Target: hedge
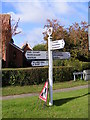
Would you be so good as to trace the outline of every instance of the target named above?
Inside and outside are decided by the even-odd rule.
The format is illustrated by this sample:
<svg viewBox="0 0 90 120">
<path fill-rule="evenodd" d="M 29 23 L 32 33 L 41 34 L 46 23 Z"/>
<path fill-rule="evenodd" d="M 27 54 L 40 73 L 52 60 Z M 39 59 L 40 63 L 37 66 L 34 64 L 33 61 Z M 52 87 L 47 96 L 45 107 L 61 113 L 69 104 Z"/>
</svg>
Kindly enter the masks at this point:
<svg viewBox="0 0 90 120">
<path fill-rule="evenodd" d="M 15 85 L 21 85 L 19 86 L 27 85 L 31 85 L 38 84 L 42 83 L 46 81 L 48 77 L 48 67 L 33 67 L 31 68 L 20 68 L 6 69 L 2 69 L 2 86 Z M 83 71 L 85 69 L 90 69 L 90 62 L 86 62 L 82 63 L 81 64 L 77 62 L 77 64 L 76 65 L 72 67 L 68 66 L 61 66 L 55 67 L 54 65 L 53 70 L 53 81 L 55 82 L 68 81 L 73 79 L 73 72 L 76 71 Z"/>
<path fill-rule="evenodd" d="M 72 67 L 66 67 L 62 66 L 64 67 L 55 67 L 53 71 L 53 78 L 56 83 L 57 81 L 60 82 L 68 81 L 73 79 L 73 72 L 76 70 Z"/>
<path fill-rule="evenodd" d="M 84 62 L 77 60 L 79 59 L 73 60 L 75 59 L 70 59 L 68 60 L 54 60 L 54 62 L 53 62 L 55 66 L 73 66 L 76 70 L 77 71 L 82 71 L 88 69 L 90 69 L 90 62 Z"/>
<path fill-rule="evenodd" d="M 26 69 L 28 68 L 24 69 L 26 68 L 22 69 L 6 69 L 2 70 L 2 86 L 15 85 L 21 85 L 19 86 L 28 85 L 39 84 L 46 81 L 48 77 L 48 67 L 40 67 L 36 68 L 30 68 Z M 53 81 L 55 82 L 60 81 L 58 82 L 63 81 L 67 81 L 73 79 L 73 74 L 72 74 L 75 69 L 72 67 L 68 67 L 62 66 L 64 67 L 54 67 L 53 70 Z"/>
</svg>

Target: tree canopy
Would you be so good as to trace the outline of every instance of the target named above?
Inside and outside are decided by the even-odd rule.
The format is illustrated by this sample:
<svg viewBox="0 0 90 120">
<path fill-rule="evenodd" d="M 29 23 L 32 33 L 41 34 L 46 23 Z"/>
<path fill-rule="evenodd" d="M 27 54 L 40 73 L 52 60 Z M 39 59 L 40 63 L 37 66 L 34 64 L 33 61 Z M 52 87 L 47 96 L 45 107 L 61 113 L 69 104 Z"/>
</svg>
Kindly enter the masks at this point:
<svg viewBox="0 0 90 120">
<path fill-rule="evenodd" d="M 34 45 L 33 50 L 38 51 L 38 50 L 41 51 L 46 51 L 46 45 L 44 44 L 39 44 L 35 46 Z"/>
<path fill-rule="evenodd" d="M 61 50 L 64 51 L 68 51 L 72 54 L 70 55 L 76 59 L 77 57 L 78 59 L 83 61 L 87 59 L 88 59 L 88 53 L 89 55 L 88 48 L 88 26 L 87 22 L 83 21 L 82 21 L 79 23 L 76 22 L 71 25 L 67 28 L 64 27 L 66 26 L 61 25 L 59 21 L 57 20 L 53 20 L 47 19 L 47 22 L 45 26 L 43 27 L 46 28 L 53 27 L 53 31 L 52 35 L 53 39 L 51 40 L 57 40 L 64 39 L 65 41 L 65 45 L 64 49 Z M 48 39 L 47 31 L 46 30 L 43 34 L 44 36 L 44 40 L 47 41 Z"/>
</svg>

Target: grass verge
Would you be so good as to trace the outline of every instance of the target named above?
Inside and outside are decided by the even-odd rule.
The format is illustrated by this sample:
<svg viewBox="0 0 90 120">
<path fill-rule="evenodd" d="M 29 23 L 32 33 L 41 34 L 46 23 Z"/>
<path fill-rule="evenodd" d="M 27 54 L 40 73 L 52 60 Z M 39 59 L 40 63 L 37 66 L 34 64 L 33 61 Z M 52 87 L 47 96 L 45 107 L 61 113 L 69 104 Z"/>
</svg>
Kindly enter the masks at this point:
<svg viewBox="0 0 90 120">
<path fill-rule="evenodd" d="M 40 84 L 42 85 L 37 85 L 23 86 L 13 86 L 3 87 L 2 90 L 2 95 L 4 96 L 13 95 L 22 94 L 33 93 L 37 93 L 41 91 L 44 85 L 45 84 Z M 65 82 L 54 83 L 53 85 L 53 89 L 55 90 L 56 89 L 68 88 L 82 85 L 86 85 L 89 83 L 87 81 L 79 80 L 75 81 L 71 81 Z"/>
<path fill-rule="evenodd" d="M 83 89 L 72 91 L 66 92 L 54 93 L 53 95 L 54 105 L 52 107 L 46 106 L 43 109 L 43 100 L 40 105 L 40 100 L 37 104 L 38 97 L 37 96 L 25 98 L 20 98 L 9 100 L 3 100 L 2 109 L 2 114 L 3 118 L 88 118 L 88 94 L 89 96 L 88 89 L 86 88 L 84 89 Z"/>
</svg>

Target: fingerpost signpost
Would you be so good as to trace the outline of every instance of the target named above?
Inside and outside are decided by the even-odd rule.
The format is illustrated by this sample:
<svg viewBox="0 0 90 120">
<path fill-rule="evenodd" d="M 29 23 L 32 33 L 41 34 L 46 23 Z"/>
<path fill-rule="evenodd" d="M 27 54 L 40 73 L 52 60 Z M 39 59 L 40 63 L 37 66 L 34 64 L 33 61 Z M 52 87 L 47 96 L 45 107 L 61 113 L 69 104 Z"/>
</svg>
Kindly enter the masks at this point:
<svg viewBox="0 0 90 120">
<path fill-rule="evenodd" d="M 47 31 L 48 37 L 48 51 L 33 51 L 27 50 L 25 54 L 26 59 L 31 61 L 31 65 L 35 67 L 38 66 L 49 66 L 49 75 L 48 73 L 49 77 L 48 75 L 49 81 L 49 106 L 52 106 L 53 104 L 53 58 L 54 60 L 57 59 L 68 59 L 70 58 L 70 54 L 69 52 L 65 52 L 53 51 L 59 49 L 63 49 L 65 45 L 65 43 L 63 39 L 59 40 L 52 41 L 52 35 L 51 37 L 53 30 L 52 26 L 51 28 L 50 26 Z M 46 91 L 45 94 L 46 96 Z M 42 90 L 44 91 L 44 89 Z M 44 96 L 44 92 L 43 93 Z M 43 99 L 43 96 L 42 97 Z"/>
<path fill-rule="evenodd" d="M 51 26 L 47 31 L 48 37 L 49 35 L 48 40 L 48 52 L 49 66 L 49 96 L 50 94 L 49 99 L 49 105 L 52 106 L 53 104 L 53 65 L 52 52 L 52 45 L 51 47 L 52 43 L 52 37 L 51 37 L 53 29 Z"/>
<path fill-rule="evenodd" d="M 52 106 L 53 104 L 53 59 L 52 50 L 60 49 L 64 48 L 65 43 L 63 39 L 62 40 L 58 40 L 52 41 L 52 35 L 51 37 L 53 30 L 53 29 L 51 26 L 47 31 L 48 37 L 49 35 L 48 40 L 48 52 L 49 66 L 49 95 L 50 93 L 49 100 L 49 105 Z"/>
</svg>

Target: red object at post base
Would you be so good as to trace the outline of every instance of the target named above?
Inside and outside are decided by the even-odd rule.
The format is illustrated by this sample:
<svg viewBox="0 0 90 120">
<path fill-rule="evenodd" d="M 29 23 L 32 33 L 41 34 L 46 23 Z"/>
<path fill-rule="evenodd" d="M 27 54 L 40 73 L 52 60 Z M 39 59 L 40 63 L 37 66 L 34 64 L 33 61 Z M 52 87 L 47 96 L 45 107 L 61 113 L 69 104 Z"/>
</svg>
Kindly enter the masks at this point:
<svg viewBox="0 0 90 120">
<path fill-rule="evenodd" d="M 40 99 L 46 102 L 47 102 L 47 98 L 48 90 L 48 81 L 46 81 L 44 86 L 39 96 Z"/>
</svg>

